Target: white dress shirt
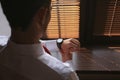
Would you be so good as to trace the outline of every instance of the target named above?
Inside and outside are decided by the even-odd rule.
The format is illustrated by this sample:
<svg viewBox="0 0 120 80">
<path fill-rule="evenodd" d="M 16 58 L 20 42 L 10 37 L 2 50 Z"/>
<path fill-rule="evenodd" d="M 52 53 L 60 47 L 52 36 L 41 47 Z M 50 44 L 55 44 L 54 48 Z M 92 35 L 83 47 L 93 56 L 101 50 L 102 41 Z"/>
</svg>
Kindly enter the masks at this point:
<svg viewBox="0 0 120 80">
<path fill-rule="evenodd" d="M 17 44 L 13 42 L 9 41 L 8 42 L 8 43 L 1 52 L 0 55 L 0 64 L 2 67 L 3 65 L 6 70 L 7 68 L 9 72 L 14 74 L 15 73 L 16 73 L 21 76 L 23 76 L 23 77 L 28 79 L 29 80 L 79 80 L 76 74 L 73 69 L 69 66 L 67 66 L 60 61 L 50 55 L 45 52 L 41 44 L 42 43 L 34 44 L 27 44 L 29 45 Z M 5 72 L 0 70 L 1 71 L 0 73 L 4 72 L 5 74 Z M 5 80 L 7 79 L 2 79 Z M 10 80 L 12 80 L 11 78 Z M 6 76 L 7 78 L 7 75 Z"/>
<path fill-rule="evenodd" d="M 41 44 L 45 46 L 51 53 L 51 55 L 59 60 L 63 61 L 62 60 L 62 57 L 60 52 L 57 46 L 56 41 L 57 40 L 40 40 Z M 9 38 L 8 36 L 0 36 L 0 52 L 3 50 L 5 45 L 6 45 Z M 74 68 L 73 63 L 73 61 L 71 60 L 66 60 L 68 61 L 64 62 L 65 65 L 69 65 L 70 67 Z"/>
</svg>

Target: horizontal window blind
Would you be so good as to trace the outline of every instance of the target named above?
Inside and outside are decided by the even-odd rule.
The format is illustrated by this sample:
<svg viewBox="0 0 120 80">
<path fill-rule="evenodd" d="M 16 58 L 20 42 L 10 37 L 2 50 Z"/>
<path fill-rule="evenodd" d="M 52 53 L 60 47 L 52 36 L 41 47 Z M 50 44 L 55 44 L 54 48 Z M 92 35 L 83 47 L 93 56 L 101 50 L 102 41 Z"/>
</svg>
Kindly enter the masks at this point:
<svg viewBox="0 0 120 80">
<path fill-rule="evenodd" d="M 95 24 L 94 31 L 94 35 L 97 36 L 120 36 L 120 0 L 97 0 L 96 9 Z"/>
<path fill-rule="evenodd" d="M 80 1 L 78 0 L 52 0 L 52 4 L 51 19 L 47 29 L 47 34 L 48 38 L 78 38 L 79 36 L 79 28 L 80 24 L 79 26 L 80 18 L 80 8 L 79 4 L 80 6 Z"/>
<path fill-rule="evenodd" d="M 104 0 L 106 11 L 107 9 L 107 13 L 104 15 L 108 18 L 106 18 L 104 26 L 105 26 L 104 33 L 104 35 L 111 36 L 120 36 L 120 0 Z"/>
</svg>

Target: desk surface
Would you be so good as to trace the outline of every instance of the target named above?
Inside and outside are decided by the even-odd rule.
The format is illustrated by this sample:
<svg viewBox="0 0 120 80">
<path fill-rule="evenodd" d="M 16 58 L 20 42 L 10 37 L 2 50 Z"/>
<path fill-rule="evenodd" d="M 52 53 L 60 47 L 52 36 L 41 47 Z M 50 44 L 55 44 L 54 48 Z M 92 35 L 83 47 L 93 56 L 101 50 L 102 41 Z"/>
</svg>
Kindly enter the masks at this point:
<svg viewBox="0 0 120 80">
<path fill-rule="evenodd" d="M 80 53 L 74 54 L 73 55 L 73 61 L 74 69 L 77 71 L 120 71 L 120 47 L 93 47 L 89 49 L 81 49 Z"/>
</svg>

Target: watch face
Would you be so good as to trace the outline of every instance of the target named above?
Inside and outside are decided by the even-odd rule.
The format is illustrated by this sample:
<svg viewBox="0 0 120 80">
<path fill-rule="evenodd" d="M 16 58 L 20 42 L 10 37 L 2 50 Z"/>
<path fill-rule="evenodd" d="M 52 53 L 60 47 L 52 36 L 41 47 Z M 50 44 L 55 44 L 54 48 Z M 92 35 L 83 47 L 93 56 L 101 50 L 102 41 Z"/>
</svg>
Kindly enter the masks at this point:
<svg viewBox="0 0 120 80">
<path fill-rule="evenodd" d="M 58 39 L 57 42 L 60 43 L 64 40 L 62 39 Z"/>
</svg>

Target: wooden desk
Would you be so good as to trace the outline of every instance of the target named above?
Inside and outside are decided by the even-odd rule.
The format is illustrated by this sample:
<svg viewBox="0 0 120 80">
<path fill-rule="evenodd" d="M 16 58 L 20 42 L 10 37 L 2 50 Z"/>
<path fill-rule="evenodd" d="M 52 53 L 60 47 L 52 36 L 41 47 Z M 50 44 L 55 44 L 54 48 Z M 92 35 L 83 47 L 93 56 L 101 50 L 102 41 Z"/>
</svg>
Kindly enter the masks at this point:
<svg viewBox="0 0 120 80">
<path fill-rule="evenodd" d="M 110 47 L 91 47 L 93 48 L 88 49 L 90 50 L 82 49 L 80 53 L 74 54 L 73 55 L 73 62 L 74 68 L 80 77 L 81 80 L 109 80 L 107 79 L 112 80 L 120 80 L 120 47 L 116 48 L 112 47 L 114 48 Z"/>
</svg>

